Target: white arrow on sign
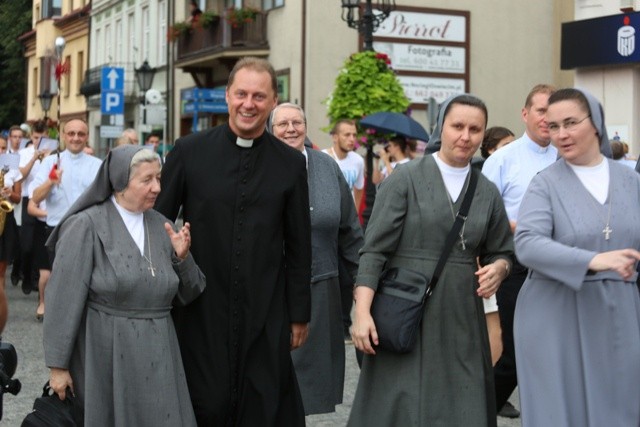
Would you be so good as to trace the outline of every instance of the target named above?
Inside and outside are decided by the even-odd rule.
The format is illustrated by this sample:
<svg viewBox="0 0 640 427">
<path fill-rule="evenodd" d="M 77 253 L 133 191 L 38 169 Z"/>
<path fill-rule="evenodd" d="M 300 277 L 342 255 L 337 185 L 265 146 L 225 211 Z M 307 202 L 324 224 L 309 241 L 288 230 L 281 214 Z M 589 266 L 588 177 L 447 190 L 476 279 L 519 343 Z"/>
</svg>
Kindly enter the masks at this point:
<svg viewBox="0 0 640 427">
<path fill-rule="evenodd" d="M 114 69 L 112 68 L 108 74 L 107 76 L 109 80 L 109 89 L 114 89 L 118 86 L 116 86 L 116 82 L 119 76 L 118 77 L 118 72 Z"/>
</svg>

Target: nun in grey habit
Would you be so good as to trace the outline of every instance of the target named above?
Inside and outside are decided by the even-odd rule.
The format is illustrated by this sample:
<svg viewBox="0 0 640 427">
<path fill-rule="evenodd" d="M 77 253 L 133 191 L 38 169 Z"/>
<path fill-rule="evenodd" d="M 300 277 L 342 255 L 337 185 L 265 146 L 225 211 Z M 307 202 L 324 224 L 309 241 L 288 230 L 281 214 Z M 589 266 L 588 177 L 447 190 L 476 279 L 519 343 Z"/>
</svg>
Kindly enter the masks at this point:
<svg viewBox="0 0 640 427">
<path fill-rule="evenodd" d="M 513 253 L 512 237 L 503 203 L 495 186 L 480 173 L 463 232 L 453 246 L 435 289 L 427 302 L 414 349 L 407 354 L 396 354 L 375 346 L 375 354 L 370 347 L 375 325 L 369 311 L 380 273 L 384 268 L 401 267 L 432 276 L 454 219 L 454 213 L 460 208 L 471 174 L 470 159 L 480 145 L 487 120 L 486 108 L 480 99 L 467 94 L 451 97 L 441 106 L 436 127 L 429 142 L 439 152 L 412 161 L 396 169 L 381 185 L 365 235 L 354 294 L 355 316 L 352 331 L 355 345 L 366 353 L 348 423 L 348 427 L 429 426 L 454 426 L 496 427 L 496 414 L 492 364 L 483 299 L 478 294 L 480 288 L 492 287 L 492 295 L 508 273 Z M 447 185 L 457 183 L 453 196 Z"/>
<path fill-rule="evenodd" d="M 296 104 L 284 103 L 273 109 L 272 116 L 271 132 L 285 143 L 303 153 L 307 160 L 307 165 L 312 242 L 311 315 L 308 338 L 304 345 L 292 351 L 291 355 L 306 415 L 334 412 L 335 406 L 342 403 L 345 371 L 345 352 L 338 271 L 339 257 L 343 259 L 353 277 L 357 271 L 358 252 L 364 242 L 351 192 L 337 163 L 326 154 L 305 146 L 306 134 L 306 125 L 302 128 L 296 128 L 289 122 L 298 120 L 306 121 L 302 108 Z"/>
<path fill-rule="evenodd" d="M 55 259 L 46 294 L 47 313 L 44 320 L 44 348 L 46 365 L 51 369 L 51 386 L 63 399 L 67 385 L 71 388 L 84 408 L 84 426 L 192 426 L 196 425 L 170 311 L 173 304 L 187 304 L 204 290 L 205 278 L 189 253 L 190 239 L 188 224 L 177 232 L 169 221 L 151 208 L 159 191 L 160 165 L 158 155 L 141 147 L 128 145 L 112 150 L 103 163 L 94 182 L 76 202 L 54 230 L 46 246 L 55 251 Z"/>
<path fill-rule="evenodd" d="M 521 204 L 515 238 L 517 258 L 531 270 L 519 294 L 515 312 L 514 333 L 523 426 L 640 426 L 640 302 L 634 266 L 640 254 L 636 249 L 640 247 L 640 176 L 633 170 L 604 157 L 599 151 L 610 152 L 602 107 L 590 94 L 574 89 L 563 89 L 550 96 L 547 114 L 551 138 L 563 158 L 534 177 Z"/>
</svg>

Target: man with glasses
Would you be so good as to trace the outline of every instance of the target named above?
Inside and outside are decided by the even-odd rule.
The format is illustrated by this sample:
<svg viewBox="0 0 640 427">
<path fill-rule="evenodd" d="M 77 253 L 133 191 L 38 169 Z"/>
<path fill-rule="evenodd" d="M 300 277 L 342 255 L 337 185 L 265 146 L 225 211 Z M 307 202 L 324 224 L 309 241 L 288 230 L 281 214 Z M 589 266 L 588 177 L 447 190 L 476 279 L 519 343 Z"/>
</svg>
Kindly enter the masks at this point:
<svg viewBox="0 0 640 427">
<path fill-rule="evenodd" d="M 37 267 L 40 271 L 40 279 L 38 285 L 40 293 L 40 300 L 36 314 L 39 319 L 44 315 L 44 290 L 52 262 L 48 257 L 44 244 L 50 233 L 70 207 L 93 181 L 102 162 L 97 158 L 84 152 L 89 137 L 87 123 L 80 119 L 72 119 L 64 125 L 62 135 L 66 149 L 57 155 L 51 155 L 43 159 L 42 163 L 28 189 L 30 197 L 37 206 L 45 200 L 46 224 L 37 222 L 34 240 L 34 250 Z"/>
<path fill-rule="evenodd" d="M 512 230 L 515 230 L 519 207 L 525 192 L 532 178 L 539 172 L 557 160 L 557 149 L 550 144 L 549 129 L 546 118 L 549 96 L 556 90 L 551 85 L 539 84 L 534 87 L 527 96 L 522 113 L 522 118 L 525 124 L 525 133 L 521 138 L 496 151 L 485 161 L 482 171 L 497 187 L 503 199 Z M 507 401 L 517 385 L 515 352 L 513 338 L 513 319 L 517 296 L 527 274 L 527 269 L 515 260 L 511 274 L 502 283 L 496 294 L 499 310 L 503 342 L 503 354 L 494 368 L 494 376 L 496 392 L 496 404 L 499 415 L 516 419 L 520 413 Z"/>
</svg>

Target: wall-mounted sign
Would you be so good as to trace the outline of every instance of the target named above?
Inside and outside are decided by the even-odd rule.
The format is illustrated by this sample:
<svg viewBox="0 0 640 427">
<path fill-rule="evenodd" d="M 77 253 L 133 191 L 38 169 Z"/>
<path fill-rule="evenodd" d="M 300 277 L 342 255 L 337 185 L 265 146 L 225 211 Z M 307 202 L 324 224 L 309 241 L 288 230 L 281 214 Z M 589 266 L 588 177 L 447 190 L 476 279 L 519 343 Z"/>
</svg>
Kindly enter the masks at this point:
<svg viewBox="0 0 640 427">
<path fill-rule="evenodd" d="M 384 37 L 433 41 L 462 42 L 466 42 L 466 21 L 465 16 L 439 13 L 429 13 L 413 12 L 402 10 L 394 10 L 373 34 L 376 37 Z"/>
<path fill-rule="evenodd" d="M 469 53 L 470 13 L 466 11 L 398 6 L 381 24 L 374 34 L 374 50 L 387 54 L 402 86 L 414 109 L 428 109 L 429 98 L 435 98 L 439 104 L 449 96 L 469 91 Z"/>
<path fill-rule="evenodd" d="M 440 73 L 445 73 L 464 74 L 466 69 L 466 48 L 434 45 L 380 42 L 374 42 L 373 46 L 375 51 L 387 54 L 391 60 L 392 68 L 399 71 L 414 71 Z"/>
<path fill-rule="evenodd" d="M 465 79 L 455 79 L 431 77 L 401 76 L 397 76 L 404 89 L 406 95 L 413 104 L 427 104 L 429 99 L 433 97 L 439 104 L 445 101 L 448 97 L 459 94 L 465 93 Z"/>
<path fill-rule="evenodd" d="M 561 58 L 561 69 L 571 69 L 581 67 L 612 65 L 627 63 L 640 63 L 640 43 L 638 43 L 638 37 L 640 33 L 640 12 L 627 14 L 622 14 L 566 23 L 562 23 Z"/>
</svg>

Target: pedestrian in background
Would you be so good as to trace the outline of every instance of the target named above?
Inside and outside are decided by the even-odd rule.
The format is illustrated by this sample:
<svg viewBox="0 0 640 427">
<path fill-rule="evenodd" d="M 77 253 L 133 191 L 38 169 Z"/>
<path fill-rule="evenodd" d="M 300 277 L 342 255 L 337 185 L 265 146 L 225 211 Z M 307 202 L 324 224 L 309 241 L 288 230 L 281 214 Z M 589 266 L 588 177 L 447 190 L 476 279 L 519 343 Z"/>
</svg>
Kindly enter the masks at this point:
<svg viewBox="0 0 640 427">
<path fill-rule="evenodd" d="M 523 426 L 640 426 L 640 306 L 635 267 L 640 257 L 640 210 L 640 176 L 632 170 L 604 157 L 600 150 L 606 151 L 608 141 L 602 105 L 584 90 L 562 89 L 550 96 L 547 117 L 550 136 L 562 159 L 535 176 L 524 197 L 520 209 L 515 239 L 518 259 L 531 270 L 518 298 L 515 314 L 515 337 L 518 378 Z"/>
<path fill-rule="evenodd" d="M 430 142 L 439 151 L 408 163 L 391 174 L 381 185 L 366 232 L 354 294 L 355 316 L 352 330 L 355 347 L 366 352 L 348 426 L 425 426 L 439 424 L 449 426 L 496 426 L 492 362 L 483 299 L 493 295 L 509 272 L 513 253 L 512 238 L 504 206 L 494 185 L 470 167 L 470 160 L 481 144 L 488 117 L 485 103 L 470 94 L 448 98 L 442 106 Z M 370 309 L 380 274 L 384 268 L 401 267 L 417 271 L 431 277 L 444 246 L 445 240 L 466 192 L 471 174 L 477 174 L 477 185 L 468 215 L 439 279 L 439 285 L 428 299 L 414 349 L 406 354 L 393 353 L 377 347 L 378 337 Z"/>
<path fill-rule="evenodd" d="M 37 225 L 37 219 L 28 213 L 29 189 L 31 183 L 34 179 L 42 160 L 50 153 L 50 150 L 43 150 L 39 148 L 41 140 L 45 135 L 47 129 L 46 124 L 42 121 L 34 123 L 30 137 L 30 141 L 27 146 L 19 151 L 20 159 L 19 167 L 21 175 L 23 176 L 22 187 L 22 197 L 20 237 L 21 258 L 23 278 L 22 279 L 22 291 L 26 294 L 30 294 L 32 290 L 38 289 L 38 274 L 33 262 L 34 256 L 34 241 Z"/>
<path fill-rule="evenodd" d="M 338 265 L 340 259 L 344 262 L 353 284 L 358 264 L 358 252 L 363 243 L 362 232 L 350 190 L 337 163 L 324 153 L 305 146 L 306 132 L 306 120 L 303 109 L 296 104 L 286 103 L 276 107 L 271 114 L 272 133 L 289 146 L 303 153 L 307 160 L 307 165 L 311 226 L 312 255 L 311 284 L 311 315 L 309 336 L 305 345 L 291 352 L 306 415 L 334 412 L 335 406 L 342 403 L 345 373 L 345 354 Z"/>
<path fill-rule="evenodd" d="M 19 252 L 18 231 L 14 216 L 14 211 L 2 213 L 4 216 L 4 227 L 1 231 L 0 240 L 0 333 L 3 330 L 8 318 L 8 307 L 5 290 L 6 274 L 7 265 L 12 262 Z M 21 202 L 21 175 L 18 169 L 2 170 L 4 186 L 0 190 L 0 198 L 3 202 L 7 202 L 12 206 Z M 0 136 L 0 155 L 7 153 L 8 147 L 8 140 Z"/>
<path fill-rule="evenodd" d="M 525 124 L 525 132 L 519 139 L 496 151 L 486 159 L 482 168 L 482 173 L 495 184 L 502 197 L 513 232 L 517 223 L 519 206 L 531 179 L 539 172 L 557 160 L 557 149 L 550 142 L 546 116 L 548 98 L 555 88 L 549 85 L 540 84 L 533 87 L 526 98 L 521 117 Z M 513 319 L 518 293 L 527 275 L 527 269 L 518 262 L 516 253 L 516 259 L 511 273 L 496 293 L 499 309 L 503 343 L 503 354 L 494 369 L 496 393 L 496 404 L 499 415 L 511 418 L 517 418 L 519 413 L 508 400 L 517 385 L 516 359 L 513 341 Z"/>
</svg>

